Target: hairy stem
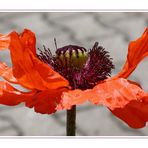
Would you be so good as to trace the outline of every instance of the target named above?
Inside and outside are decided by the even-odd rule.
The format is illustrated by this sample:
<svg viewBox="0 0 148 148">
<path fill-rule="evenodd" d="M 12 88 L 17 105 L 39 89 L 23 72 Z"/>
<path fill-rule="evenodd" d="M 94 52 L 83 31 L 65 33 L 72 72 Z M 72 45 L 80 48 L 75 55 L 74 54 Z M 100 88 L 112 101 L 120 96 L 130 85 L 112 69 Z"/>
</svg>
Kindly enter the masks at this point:
<svg viewBox="0 0 148 148">
<path fill-rule="evenodd" d="M 66 127 L 67 136 L 75 136 L 76 126 L 76 106 L 73 106 L 71 110 L 67 110 L 67 129 Z"/>
</svg>

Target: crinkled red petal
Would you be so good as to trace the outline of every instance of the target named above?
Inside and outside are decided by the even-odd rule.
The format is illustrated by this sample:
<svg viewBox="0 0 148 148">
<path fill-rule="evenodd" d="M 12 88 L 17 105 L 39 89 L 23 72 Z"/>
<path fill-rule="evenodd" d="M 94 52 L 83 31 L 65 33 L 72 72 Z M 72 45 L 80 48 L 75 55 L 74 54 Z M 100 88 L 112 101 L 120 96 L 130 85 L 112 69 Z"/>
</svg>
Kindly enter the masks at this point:
<svg viewBox="0 0 148 148">
<path fill-rule="evenodd" d="M 28 32 L 30 32 L 31 31 L 27 31 L 21 36 L 19 36 L 16 32 L 12 32 L 11 35 L 11 40 L 10 47 L 9 45 L 12 60 L 13 66 L 13 71 L 14 75 L 18 80 L 21 85 L 30 89 L 36 89 L 40 90 L 51 89 L 56 89 L 60 87 L 68 86 L 68 81 L 66 80 L 60 75 L 56 72 L 50 67 L 46 64 L 42 62 L 33 54 L 32 50 L 33 48 L 30 49 L 30 44 L 35 42 L 32 42 L 32 37 L 35 38 L 33 37 L 35 36 L 31 36 L 31 40 L 28 36 Z M 27 35 L 27 37 L 24 36 Z"/>
<path fill-rule="evenodd" d="M 111 110 L 112 113 L 119 118 L 128 124 L 130 127 L 135 128 L 143 128 L 146 124 L 146 123 L 148 120 L 148 94 L 142 98 L 140 99 L 142 100 L 135 100 L 130 102 L 123 108 L 118 108 L 114 110 Z"/>
<path fill-rule="evenodd" d="M 116 76 L 114 77 L 126 78 L 133 72 L 139 63 L 144 57 L 148 56 L 148 29 L 147 27 L 145 31 L 140 38 L 134 41 L 130 42 L 128 50 L 127 59 L 123 68 L 120 73 Z"/>
<path fill-rule="evenodd" d="M 10 37 L 11 36 L 7 35 L 0 34 L 0 50 L 3 50 L 9 47 L 10 41 Z"/>
<path fill-rule="evenodd" d="M 36 39 L 35 34 L 31 31 L 27 29 L 23 29 L 25 30 L 19 35 L 20 41 L 22 45 L 24 48 L 25 50 L 25 48 L 29 48 L 29 49 L 36 57 Z"/>
<path fill-rule="evenodd" d="M 17 81 L 13 75 L 12 70 L 12 69 L 8 67 L 5 63 L 0 62 L 0 76 L 1 76 L 8 81 L 13 83 L 17 83 Z M 10 37 L 11 36 L 7 35 L 0 34 L 0 50 L 3 50 L 9 47 L 10 41 Z"/>
<path fill-rule="evenodd" d="M 58 90 L 59 91 L 53 90 L 37 91 L 27 92 L 23 92 L 19 91 L 12 86 L 8 83 L 3 81 L 0 81 L 0 104 L 11 106 L 13 106 L 17 105 L 21 103 L 25 103 L 27 107 L 32 108 L 34 108 L 35 112 L 43 114 L 50 114 L 56 112 L 57 110 L 56 108 L 58 104 L 60 101 L 61 97 L 61 93 L 67 89 L 63 88 Z"/>
<path fill-rule="evenodd" d="M 36 51 L 35 47 L 36 43 L 36 39 L 34 33 L 29 30 L 25 29 L 21 35 L 17 34 L 19 33 L 13 32 L 8 35 L 1 35 L 0 38 L 0 49 L 8 48 L 9 46 L 10 50 L 11 57 L 12 63 L 13 65 L 12 70 L 5 67 L 1 64 L 1 69 L 0 75 L 4 77 L 7 81 L 13 82 L 14 78 L 15 77 L 19 83 L 20 84 L 25 87 L 31 89 L 45 90 L 50 89 L 56 89 L 62 87 L 66 87 L 69 85 L 68 81 L 59 74 L 52 69 L 51 67 L 44 63 L 39 60 L 36 56 Z M 9 76 L 11 75 L 10 81 L 7 77 Z"/>
<path fill-rule="evenodd" d="M 61 95 L 63 91 L 67 91 L 66 90 L 65 88 L 61 88 L 63 89 L 53 90 L 44 91 L 38 92 L 35 96 L 33 100 L 32 97 L 29 101 L 29 98 L 26 102 L 26 106 L 31 108 L 33 107 L 36 112 L 44 114 L 49 114 L 53 113 L 57 111 L 57 106 L 59 103 L 61 99 Z"/>
<path fill-rule="evenodd" d="M 134 100 L 140 100 L 145 94 L 145 93 L 139 86 L 132 83 L 127 80 L 122 78 L 117 78 L 119 79 L 109 79 L 100 83 L 97 85 L 92 89 L 85 90 L 83 91 L 78 89 L 66 92 L 63 92 L 62 97 L 61 105 L 65 108 L 67 109 L 71 108 L 71 106 L 79 104 L 81 104 L 86 101 L 88 101 L 88 100 L 94 104 L 102 104 L 113 110 L 113 109 L 118 108 L 122 108 L 131 101 Z"/>
<path fill-rule="evenodd" d="M 78 89 L 71 91 L 65 92 L 62 94 L 62 98 L 61 103 L 57 108 L 58 110 L 63 109 L 71 109 L 72 106 L 84 103 L 85 101 L 89 101 L 93 103 L 94 104 L 99 105 L 101 104 L 107 107 L 118 117 L 123 120 L 129 125 L 134 128 L 138 128 L 143 127 L 148 120 L 148 93 L 144 92 L 140 86 L 136 83 L 122 78 L 119 78 L 115 79 L 109 79 L 100 83 L 93 88 L 94 89 L 90 89 L 83 91 Z"/>
<path fill-rule="evenodd" d="M 0 63 L 0 76 L 4 78 L 6 80 L 12 83 L 16 83 L 17 85 L 18 82 L 16 78 L 14 76 L 12 70 L 12 68 L 10 68 L 4 63 Z"/>
<path fill-rule="evenodd" d="M 20 91 L 19 91 L 13 87 L 8 83 L 3 81 L 0 81 L 0 104 L 11 106 L 17 105 L 23 102 L 24 102 L 29 99 L 32 99 L 36 93 L 36 91 L 28 92 L 24 92 L 24 93 Z"/>
</svg>

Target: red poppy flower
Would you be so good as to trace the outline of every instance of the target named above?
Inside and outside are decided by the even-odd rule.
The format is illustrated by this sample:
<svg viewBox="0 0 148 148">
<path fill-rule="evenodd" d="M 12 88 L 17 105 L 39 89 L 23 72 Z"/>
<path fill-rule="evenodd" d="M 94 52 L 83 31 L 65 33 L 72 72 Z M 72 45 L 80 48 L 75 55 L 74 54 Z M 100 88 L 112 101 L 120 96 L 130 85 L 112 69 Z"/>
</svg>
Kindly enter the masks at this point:
<svg viewBox="0 0 148 148">
<path fill-rule="evenodd" d="M 16 105 L 24 101 L 27 107 L 34 107 L 36 112 L 49 114 L 61 109 L 71 109 L 72 106 L 84 103 L 85 101 L 89 101 L 96 105 L 100 105 L 101 104 L 109 108 L 112 113 L 124 121 L 130 126 L 134 128 L 143 128 L 148 120 L 148 93 L 143 90 L 140 85 L 132 81 L 126 79 L 131 74 L 142 59 L 148 55 L 148 27 L 141 37 L 135 41 L 131 42 L 129 46 L 127 58 L 125 65 L 121 71 L 116 76 L 109 78 L 111 71 L 114 67 L 111 59 L 103 47 L 99 46 L 97 42 L 89 52 L 83 47 L 72 45 L 65 46 L 56 50 L 56 55 L 52 55 L 49 49 L 44 48 L 40 53 L 36 53 L 36 41 L 34 33 L 29 30 L 25 29 L 22 34 L 20 34 L 13 32 L 7 35 L 0 35 L 0 48 L 1 50 L 9 48 L 12 62 L 12 67 L 10 68 L 3 62 L 0 63 L 0 74 L 6 81 L 0 81 L 0 104 L 9 105 Z M 14 88 L 10 83 L 14 83 L 29 89 L 29 92 L 22 92 Z"/>
</svg>

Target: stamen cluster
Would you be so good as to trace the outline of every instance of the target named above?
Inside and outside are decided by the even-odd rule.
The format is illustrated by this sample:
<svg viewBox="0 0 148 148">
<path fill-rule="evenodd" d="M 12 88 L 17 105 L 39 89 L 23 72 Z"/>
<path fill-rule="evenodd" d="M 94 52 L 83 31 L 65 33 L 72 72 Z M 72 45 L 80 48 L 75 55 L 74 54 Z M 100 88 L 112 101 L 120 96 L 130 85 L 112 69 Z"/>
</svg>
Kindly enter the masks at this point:
<svg viewBox="0 0 148 148">
<path fill-rule="evenodd" d="M 56 71 L 68 80 L 70 84 L 73 89 L 77 88 L 84 89 L 91 88 L 96 85 L 99 81 L 106 79 L 111 74 L 111 70 L 114 69 L 114 65 L 112 64 L 112 60 L 108 54 L 108 53 L 102 46 L 98 46 L 98 42 L 96 42 L 93 47 L 90 51 L 88 51 L 84 48 L 79 46 L 71 45 L 65 46 L 56 50 L 56 55 L 53 56 L 49 48 L 47 50 L 44 45 L 44 50 L 39 50 L 38 58 L 49 65 L 50 66 Z"/>
</svg>

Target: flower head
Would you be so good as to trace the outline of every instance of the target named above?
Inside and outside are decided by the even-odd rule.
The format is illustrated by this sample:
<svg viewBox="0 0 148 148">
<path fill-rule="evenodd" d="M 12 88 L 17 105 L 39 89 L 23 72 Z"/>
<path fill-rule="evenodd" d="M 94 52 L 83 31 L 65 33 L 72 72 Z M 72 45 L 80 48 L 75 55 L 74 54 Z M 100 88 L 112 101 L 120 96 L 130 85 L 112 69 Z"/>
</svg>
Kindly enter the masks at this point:
<svg viewBox="0 0 148 148">
<path fill-rule="evenodd" d="M 140 128 L 145 126 L 145 124 L 148 120 L 148 93 L 143 90 L 140 85 L 132 81 L 126 79 L 134 70 L 142 59 L 148 55 L 148 27 L 141 37 L 135 41 L 130 42 L 128 52 L 127 59 L 123 68 L 116 76 L 109 78 L 112 70 L 114 66 L 108 52 L 96 42 L 93 47 L 93 48 L 88 51 L 83 47 L 72 45 L 65 46 L 57 49 L 54 56 L 44 45 L 44 49 L 39 49 L 39 53 L 36 52 L 36 39 L 34 33 L 26 29 L 20 34 L 13 32 L 7 35 L 0 34 L 0 49 L 3 50 L 9 48 L 11 57 L 12 64 L 11 68 L 6 65 L 6 63 L 0 62 L 0 76 L 4 78 L 7 81 L 0 81 L 0 104 L 3 104 L 12 106 L 24 102 L 27 107 L 34 108 L 36 112 L 50 114 L 62 109 L 71 109 L 72 106 L 84 103 L 85 101 L 89 101 L 94 104 L 97 105 L 103 104 L 105 106 L 115 115 L 126 122 L 130 126 L 134 128 Z M 30 90 L 29 92 L 22 92 L 13 87 L 10 83 L 14 83 L 22 86 Z"/>
</svg>

